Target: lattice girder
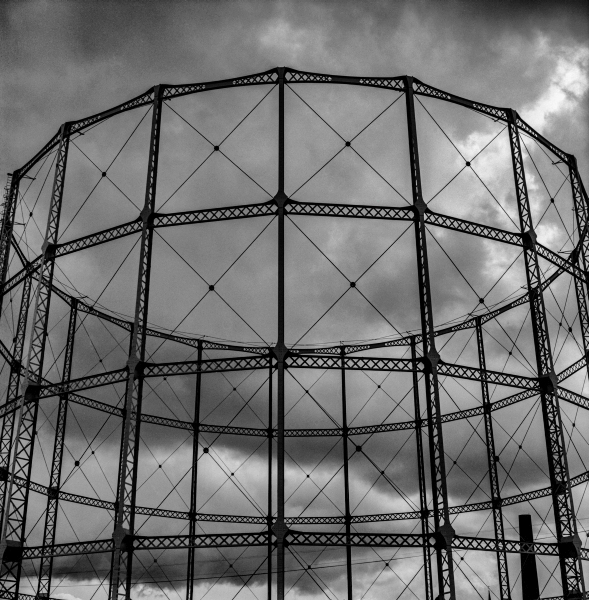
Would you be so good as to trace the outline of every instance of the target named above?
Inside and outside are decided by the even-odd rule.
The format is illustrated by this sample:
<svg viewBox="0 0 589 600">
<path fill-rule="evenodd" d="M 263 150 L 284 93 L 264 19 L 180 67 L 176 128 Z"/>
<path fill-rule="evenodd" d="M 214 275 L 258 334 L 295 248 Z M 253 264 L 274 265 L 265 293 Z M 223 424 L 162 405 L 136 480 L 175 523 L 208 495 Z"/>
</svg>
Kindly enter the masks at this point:
<svg viewBox="0 0 589 600">
<path fill-rule="evenodd" d="M 356 593 L 356 553 L 368 548 L 418 548 L 424 571 L 419 583 L 426 599 L 456 600 L 455 551 L 493 552 L 497 558 L 497 595 L 503 600 L 511 598 L 508 554 L 542 554 L 559 560 L 563 598 L 575 600 L 585 594 L 582 565 L 589 555 L 580 545 L 572 490 L 589 482 L 589 472 L 570 473 L 561 403 L 589 411 L 589 399 L 576 384 L 589 365 L 588 275 L 589 203 L 575 160 L 527 124 L 515 111 L 468 100 L 409 77 L 357 77 L 305 72 L 283 67 L 251 75 L 208 82 L 155 86 L 135 98 L 93 116 L 63 125 L 36 155 L 11 175 L 5 192 L 0 229 L 0 297 L 22 293 L 12 342 L 0 341 L 0 355 L 9 367 L 8 390 L 0 412 L 0 511 L 3 516 L 0 597 L 32 599 L 21 591 L 25 561 L 37 560 L 36 596 L 49 598 L 56 593 L 54 558 L 102 554 L 110 557 L 109 600 L 131 598 L 137 568 L 133 553 L 183 550 L 188 558 L 185 580 L 187 600 L 195 600 L 198 550 L 259 547 L 266 553 L 268 598 L 285 598 L 288 558 L 308 548 L 341 548 L 348 600 Z M 400 328 L 394 335 L 363 341 L 289 344 L 288 249 L 286 223 L 296 222 L 378 227 L 407 227 L 415 234 L 413 259 L 419 320 L 414 329 Z M 285 92 L 305 83 L 304 89 L 334 85 L 405 99 L 411 201 L 404 205 L 367 195 L 365 204 L 350 203 L 345 194 L 332 198 L 288 196 L 289 149 Z M 275 232 L 270 260 L 275 265 L 276 331 L 271 341 L 231 342 L 157 324 L 149 316 L 151 276 L 160 237 L 189 231 L 198 244 L 200 234 L 227 222 L 262 225 Z M 197 187 L 186 192 L 189 210 L 156 209 L 160 156 L 165 152 L 163 116 L 179 98 L 253 86 L 277 95 L 277 186 L 273 197 L 230 157 L 230 161 L 259 188 L 228 203 Z M 423 200 L 424 159 L 420 165 L 419 147 L 427 144 L 414 113 L 419 97 L 457 105 L 508 128 L 520 228 L 512 230 L 432 210 Z M 119 224 L 59 238 L 69 144 L 102 123 L 140 107 L 151 112 L 146 182 L 142 210 Z M 438 325 L 432 236 L 450 235 L 523 253 L 526 286 L 499 303 L 487 307 L 484 297 L 474 310 Z M 116 421 L 121 437 L 115 499 L 68 487 L 61 475 L 68 451 L 66 426 L 72 406 Z M 520 143 L 522 134 L 568 168 L 576 224 L 567 255 L 537 241 Z M 125 238 L 139 247 L 134 315 L 77 294 L 56 275 L 55 268 L 83 252 L 100 252 Z M 200 505 L 206 471 L 201 462 L 213 458 L 223 444 L 235 448 L 247 443 L 260 444 L 266 453 L 268 493 L 266 508 L 232 513 Z M 496 423 L 506 408 L 541 405 L 550 477 L 549 486 L 530 486 L 518 494 L 501 492 Z M 369 449 L 369 439 L 411 435 L 416 476 L 415 499 L 381 512 L 353 509 L 351 466 L 356 454 L 373 463 L 384 482 L 389 477 Z M 138 500 L 142 429 L 186 437 L 191 450 L 186 507 Z M 289 515 L 288 474 L 291 449 L 341 440 L 342 507 L 317 483 L 312 470 L 307 476 L 336 509 Z M 454 501 L 449 490 L 447 433 L 459 420 L 466 427 L 480 419 L 490 493 L 482 498 Z M 55 164 L 44 244 L 30 253 L 13 231 L 22 178 L 54 152 Z M 487 367 L 485 329 L 529 306 L 537 370 Z M 574 284 L 581 337 L 577 341 L 580 351 L 555 372 L 544 297 L 565 280 Z M 127 362 L 82 374 L 73 372 L 74 340 L 87 316 L 101 324 L 128 340 Z M 349 408 L 363 400 L 349 381 L 362 374 L 384 393 L 385 381 L 410 381 L 409 410 L 383 421 L 349 419 Z M 526 543 L 510 538 L 503 525 L 505 507 L 528 507 L 541 500 L 552 500 L 556 543 Z M 113 518 L 113 537 L 59 544 L 58 506 L 66 512 L 76 506 Z M 258 376 L 268 409 L 267 422 L 249 422 L 219 411 L 204 417 L 200 403 L 228 384 L 227 407 L 238 395 L 246 413 L 259 398 L 242 391 Z M 57 406 L 47 482 L 33 476 L 32 466 L 39 410 L 52 402 Z M 53 298 L 70 310 L 61 378 L 45 364 Z M 287 427 L 292 380 L 303 388 L 302 396 L 320 407 L 333 423 Z M 167 386 L 175 393 L 190 380 L 189 416 L 144 407 L 144 398 Z M 492 516 L 494 538 L 460 535 L 460 516 L 486 511 Z M 44 503 L 42 542 L 34 545 L 25 540 L 30 491 Z M 479 389 L 478 403 L 450 408 L 442 399 L 446 381 Z M 456 334 L 474 337 L 477 362 L 452 360 L 444 341 Z M 302 382 L 340 377 L 341 387 L 332 387 L 342 417 L 332 415 L 329 402 Z M 147 523 L 187 525 L 180 535 L 143 535 L 135 529 L 137 520 Z M 177 347 L 179 359 L 158 356 L 161 345 Z M 414 529 L 392 534 L 387 523 L 399 521 Z M 348 146 L 352 145 L 324 117 L 309 107 Z M 193 268 L 212 294 L 217 292 L 217 281 L 207 281 Z M 324 255 L 346 280 L 337 259 Z M 114 391 L 125 387 L 124 401 L 118 403 Z M 235 474 L 223 465 L 220 469 L 231 483 Z M 36 291 L 31 320 L 29 307 L 31 291 Z M 12 251 L 20 263 L 8 269 Z M 28 358 L 24 361 L 27 333 L 30 337 Z M 235 495 L 248 487 L 237 482 Z M 212 533 L 201 533 L 204 522 Z"/>
</svg>

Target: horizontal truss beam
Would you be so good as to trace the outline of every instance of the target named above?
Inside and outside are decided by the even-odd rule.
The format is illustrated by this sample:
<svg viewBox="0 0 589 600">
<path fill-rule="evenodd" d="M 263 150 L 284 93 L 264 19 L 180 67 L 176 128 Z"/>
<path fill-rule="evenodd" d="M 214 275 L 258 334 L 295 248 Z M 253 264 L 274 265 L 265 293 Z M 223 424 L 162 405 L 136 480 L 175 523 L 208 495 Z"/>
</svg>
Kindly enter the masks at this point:
<svg viewBox="0 0 589 600">
<path fill-rule="evenodd" d="M 193 518 L 198 521 L 211 522 L 258 524 L 266 524 L 268 520 L 265 516 L 231 515 L 224 514 L 198 513 L 192 515 L 188 512 L 151 507 L 142 507 L 136 506 L 136 513 L 141 515 L 186 520 Z M 361 523 L 384 522 L 418 519 L 422 516 L 419 511 L 405 511 L 405 512 L 358 515 L 351 516 L 351 523 L 357 524 Z M 86 505 L 107 510 L 115 510 L 117 505 L 113 502 L 70 493 L 59 489 L 58 494 L 59 500 Z M 509 506 L 550 496 L 551 488 L 547 487 L 511 496 L 507 496 L 501 499 L 501 506 Z M 345 524 L 345 516 L 338 516 L 298 517 L 286 517 L 285 521 L 288 525 L 299 524 Z M 487 501 L 469 504 L 449 506 L 449 514 L 461 514 L 492 509 L 492 501 Z M 28 486 L 30 490 L 46 496 L 54 492 L 45 486 L 31 481 Z M 571 479 L 571 487 L 576 487 L 589 481 L 589 470 Z M 26 480 L 19 478 L 15 478 L 15 484 L 19 486 L 27 486 Z"/>
<path fill-rule="evenodd" d="M 203 535 L 161 536 L 128 536 L 125 542 L 127 550 L 154 550 L 171 549 L 264 546 L 268 544 L 268 531 L 247 533 L 227 533 Z M 460 536 L 456 535 L 452 542 L 452 549 L 495 552 L 499 549 L 509 553 L 559 556 L 560 546 L 555 543 L 530 543 L 513 540 L 498 541 L 494 539 Z M 112 539 L 99 540 L 60 544 L 44 547 L 40 546 L 23 547 L 22 552 L 22 559 L 37 559 L 45 557 L 59 557 L 112 552 L 115 548 Z M 356 547 L 410 547 L 435 546 L 435 536 L 426 539 L 420 534 L 393 533 L 383 534 L 355 532 L 351 534 L 349 545 Z M 288 530 L 285 542 L 290 546 L 347 546 L 348 542 L 345 533 L 329 532 L 304 532 Z M 582 560 L 589 561 L 589 550 L 584 549 L 580 551 Z"/>
<path fill-rule="evenodd" d="M 143 377 L 166 377 L 193 374 L 267 369 L 271 365 L 267 356 L 254 356 L 252 357 L 235 357 L 197 361 L 174 362 L 157 364 L 145 363 L 141 366 Z M 494 384 L 531 390 L 540 390 L 538 379 L 506 373 L 491 371 L 466 366 L 440 362 L 438 369 L 441 375 L 477 381 L 485 381 Z M 39 386 L 39 398 L 46 398 L 61 394 L 85 390 L 128 381 L 128 367 L 75 379 Z M 401 359 L 378 357 L 343 357 L 344 369 L 368 371 L 403 372 L 423 371 L 423 367 L 409 359 Z M 337 357 L 316 355 L 294 355 L 286 357 L 286 369 L 340 369 L 341 365 Z"/>
<path fill-rule="evenodd" d="M 276 430 L 200 423 L 201 432 L 208 433 L 261 437 L 276 436 Z M 415 429 L 415 421 L 402 421 L 398 422 L 361 426 L 348 428 L 348 435 L 353 436 Z M 68 401 L 119 417 L 123 417 L 125 412 L 122 408 L 74 393 L 69 393 Z M 304 429 L 285 429 L 285 437 L 335 437 L 343 435 L 343 428 L 302 428 Z M 193 430 L 194 426 L 192 422 L 142 413 L 141 418 L 142 422 L 186 430 Z M 538 393 L 539 388 L 535 387 L 490 403 L 490 408 L 493 412 L 533 397 Z M 451 422 L 483 415 L 484 410 L 482 406 L 472 408 L 445 414 L 441 416 L 442 422 Z M 589 411 L 589 399 L 581 395 L 559 386 L 560 397 L 569 403 Z M 0 407 L 0 418 L 17 410 L 18 406 L 18 399 L 6 403 Z M 46 389 L 53 393 L 56 384 L 49 384 Z M 421 419 L 421 427 L 427 427 L 427 419 Z M 113 373 L 122 373 L 125 371 L 118 371 Z M 119 382 L 127 380 L 121 378 Z M 49 393 L 42 396 L 49 397 Z M 82 380 L 73 380 L 77 382 Z"/>
<path fill-rule="evenodd" d="M 414 221 L 416 216 L 412 207 L 396 207 L 304 202 L 289 200 L 285 212 L 294 215 L 320 216 L 401 221 Z M 199 223 L 215 222 L 276 215 L 278 208 L 274 199 L 267 202 L 245 205 L 239 205 L 215 209 L 204 209 L 166 214 L 153 213 L 153 229 Z M 512 232 L 427 210 L 424 216 L 426 224 L 437 226 L 491 240 L 523 247 L 524 241 L 520 233 Z M 53 246 L 53 256 L 57 258 L 121 238 L 140 233 L 142 225 L 141 216 L 135 220 Z M 587 283 L 587 277 L 583 270 L 574 265 L 578 253 L 572 252 L 572 258 L 566 259 L 537 242 L 538 254 L 561 270 Z M 22 270 L 7 281 L 4 287 L 4 293 L 14 288 L 27 275 L 37 271 L 41 263 L 42 255 L 28 263 Z"/>
<path fill-rule="evenodd" d="M 309 203 L 290 201 L 288 209 L 291 214 L 403 220 L 413 220 L 413 209 L 409 207 L 352 206 L 343 204 Z M 217 209 L 206 209 L 166 215 L 155 215 L 154 227 L 165 227 L 183 224 L 209 222 L 276 214 L 275 201 Z M 427 223 L 515 245 L 522 246 L 521 234 L 510 232 L 427 211 L 424 216 Z M 140 219 L 53 247 L 56 256 L 61 256 L 141 231 Z M 578 253 L 573 251 L 567 261 L 541 244 L 536 244 L 539 255 L 558 267 L 557 271 L 544 281 L 542 288 L 546 289 L 561 273 L 566 272 L 587 284 L 586 274 L 574 264 Z M 94 307 L 70 296 L 52 285 L 54 291 L 69 305 L 76 299 L 80 311 L 109 321 L 118 326 L 130 331 L 132 323 L 98 310 Z M 5 283 L 4 294 L 21 283 L 27 276 L 34 276 L 43 261 L 40 255 Z M 345 354 L 383 347 L 402 346 L 409 345 L 410 335 L 390 342 L 344 346 Z M 198 339 L 173 334 L 149 328 L 148 335 L 196 347 Z M 243 347 L 206 341 L 203 347 L 213 349 L 226 349 L 263 354 L 268 352 L 268 348 L 252 346 Z M 483 323 L 496 317 L 510 309 L 528 302 L 528 293 L 495 311 L 480 315 Z M 474 327 L 476 318 L 470 318 L 463 322 L 435 331 L 436 336 Z M 310 349 L 303 351 L 308 354 L 341 353 L 340 346 L 332 348 Z M 574 369 L 563 378 L 575 373 Z M 582 358 L 578 367 L 584 366 Z M 421 341 L 418 334 L 416 341 Z"/>
</svg>

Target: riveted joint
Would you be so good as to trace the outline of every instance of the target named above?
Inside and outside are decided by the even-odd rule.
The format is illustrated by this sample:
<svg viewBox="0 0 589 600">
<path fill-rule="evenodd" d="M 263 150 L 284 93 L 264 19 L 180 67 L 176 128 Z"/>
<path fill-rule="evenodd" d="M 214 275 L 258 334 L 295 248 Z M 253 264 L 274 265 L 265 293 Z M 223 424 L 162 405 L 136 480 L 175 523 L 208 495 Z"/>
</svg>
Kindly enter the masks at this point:
<svg viewBox="0 0 589 600">
<path fill-rule="evenodd" d="M 443 523 L 434 534 L 435 541 L 433 546 L 437 549 L 446 550 L 452 547 L 452 542 L 455 536 L 455 530 L 449 522 Z"/>
<path fill-rule="evenodd" d="M 2 563 L 18 563 L 22 561 L 23 545 L 20 540 L 3 540 L 0 544 L 0 553 L 2 557 Z"/>
<path fill-rule="evenodd" d="M 540 388 L 542 392 L 551 394 L 556 392 L 558 385 L 558 379 L 557 375 L 553 372 L 539 377 L 539 382 Z"/>
<path fill-rule="evenodd" d="M 53 499 L 57 499 L 59 495 L 59 489 L 56 487 L 49 487 L 47 490 L 47 494 L 49 498 Z"/>
<path fill-rule="evenodd" d="M 128 552 L 133 549 L 133 537 L 128 530 L 120 525 L 117 525 L 114 530 L 112 536 L 115 547 L 119 549 L 124 552 Z"/>
<path fill-rule="evenodd" d="M 66 137 L 69 136 L 71 128 L 73 123 L 69 121 L 67 121 L 62 124 L 60 128 L 60 132 L 62 137 Z"/>
<path fill-rule="evenodd" d="M 41 248 L 44 256 L 44 260 L 53 260 L 55 257 L 56 248 L 56 244 L 53 244 L 46 240 L 43 243 Z"/>
<path fill-rule="evenodd" d="M 274 198 L 273 199 L 275 203 L 279 210 L 284 209 L 287 204 L 288 204 L 289 200 L 288 196 L 282 191 L 278 191 Z"/>
<path fill-rule="evenodd" d="M 421 359 L 424 366 L 424 372 L 430 374 L 436 370 L 437 370 L 437 366 L 441 359 L 439 353 L 433 348 Z"/>
<path fill-rule="evenodd" d="M 282 521 L 276 521 L 271 529 L 275 537 L 277 542 L 280 543 L 285 544 L 285 538 L 288 534 L 289 530 L 288 526 Z"/>
<path fill-rule="evenodd" d="M 149 205 L 145 205 L 141 212 L 140 211 L 139 220 L 149 227 L 153 226 L 154 217 L 155 219 L 156 214 Z"/>
<path fill-rule="evenodd" d="M 522 233 L 522 237 L 523 247 L 527 249 L 532 249 L 536 246 L 537 236 L 534 230 L 530 229 Z"/>
<path fill-rule="evenodd" d="M 570 263 L 574 265 L 578 263 L 579 255 L 579 248 L 575 248 L 570 252 L 569 257 L 569 259 Z"/>
<path fill-rule="evenodd" d="M 566 536 L 561 538 L 558 543 L 559 547 L 559 553 L 561 557 L 566 558 L 579 558 L 582 547 L 582 543 L 580 538 L 576 532 L 573 536 Z"/>
<path fill-rule="evenodd" d="M 424 201 L 420 194 L 419 196 L 412 206 L 414 213 L 414 220 L 419 221 L 425 213 L 429 211 L 427 204 Z"/>
<path fill-rule="evenodd" d="M 7 481 L 8 479 L 8 469 L 5 467 L 0 467 L 0 481 Z"/>
<path fill-rule="evenodd" d="M 501 498 L 499 496 L 492 499 L 492 506 L 494 509 L 498 509 L 501 508 L 502 504 Z"/>
<path fill-rule="evenodd" d="M 558 495 L 563 495 L 568 492 L 567 491 L 568 487 L 566 483 L 566 482 L 559 480 L 555 480 L 552 486 L 554 493 Z"/>
<path fill-rule="evenodd" d="M 518 114 L 516 110 L 514 109 L 506 109 L 506 113 L 508 122 L 513 125 L 516 125 L 517 123 Z"/>
<path fill-rule="evenodd" d="M 279 363 L 283 363 L 288 355 L 288 349 L 283 343 L 279 343 L 274 346 L 273 351 L 274 356 Z"/>
<path fill-rule="evenodd" d="M 144 362 L 139 360 L 137 357 L 133 356 L 128 359 L 127 363 L 127 367 L 129 374 L 133 374 L 135 378 L 141 377 L 143 375 L 143 371 L 145 366 Z"/>
<path fill-rule="evenodd" d="M 40 385 L 30 381 L 30 380 L 26 379 L 23 383 L 22 388 L 25 399 L 25 402 L 28 402 L 36 400 L 39 398 L 40 389 L 41 387 Z"/>
</svg>

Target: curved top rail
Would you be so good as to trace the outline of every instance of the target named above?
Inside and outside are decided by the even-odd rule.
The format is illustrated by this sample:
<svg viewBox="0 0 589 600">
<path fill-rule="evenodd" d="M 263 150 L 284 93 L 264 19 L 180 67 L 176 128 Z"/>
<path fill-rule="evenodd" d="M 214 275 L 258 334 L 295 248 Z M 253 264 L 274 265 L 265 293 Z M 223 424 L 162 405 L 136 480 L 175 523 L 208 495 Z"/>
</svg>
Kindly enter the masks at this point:
<svg viewBox="0 0 589 600">
<path fill-rule="evenodd" d="M 41 159 L 58 145 L 60 137 L 60 132 L 58 129 L 58 132 L 26 163 L 20 168 L 14 171 L 13 178 L 17 180 L 21 178 Z"/>
<path fill-rule="evenodd" d="M 278 83 L 279 75 L 279 69 L 276 67 L 267 71 L 245 76 L 214 81 L 190 84 L 168 85 L 164 85 L 163 99 L 167 100 L 199 92 L 225 88 L 273 84 Z"/>
<path fill-rule="evenodd" d="M 429 85 L 416 78 L 408 76 L 380 77 L 368 77 L 326 74 L 302 71 L 288 67 L 275 67 L 266 71 L 244 76 L 214 81 L 188 84 L 161 84 L 163 91 L 163 99 L 167 100 L 195 93 L 219 89 L 257 85 L 277 84 L 282 71 L 287 84 L 306 83 L 326 83 L 364 86 L 388 89 L 404 92 L 409 81 L 415 94 L 431 97 L 460 105 L 505 123 L 513 122 L 522 130 L 553 153 L 568 166 L 572 166 L 574 157 L 553 144 L 523 120 L 515 110 L 473 101 Z M 109 109 L 79 120 L 70 122 L 70 134 L 78 133 L 117 114 L 150 104 L 154 98 L 154 86 L 142 94 Z M 57 146 L 60 137 L 58 132 L 28 161 L 12 174 L 18 179 L 25 175 L 36 163 Z"/>
</svg>

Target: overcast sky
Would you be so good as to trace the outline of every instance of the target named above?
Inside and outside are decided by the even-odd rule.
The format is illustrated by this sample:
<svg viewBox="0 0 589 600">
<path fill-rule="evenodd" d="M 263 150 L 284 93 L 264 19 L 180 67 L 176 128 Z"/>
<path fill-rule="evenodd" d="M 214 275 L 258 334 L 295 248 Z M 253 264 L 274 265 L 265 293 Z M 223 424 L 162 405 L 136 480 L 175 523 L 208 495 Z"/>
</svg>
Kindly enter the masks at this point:
<svg viewBox="0 0 589 600">
<path fill-rule="evenodd" d="M 411 75 L 438 88 L 488 104 L 515 108 L 529 123 L 563 150 L 576 155 L 583 179 L 589 183 L 589 20 L 586 2 L 177 2 L 7 1 L 0 6 L 2 48 L 0 173 L 20 168 L 66 121 L 76 120 L 116 105 L 159 83 L 191 83 L 245 75 L 284 65 L 313 72 L 373 76 Z M 413 233 L 408 224 L 295 218 L 287 224 L 287 341 L 313 343 L 394 336 L 419 327 Z M 150 321 L 169 330 L 256 343 L 275 343 L 275 222 L 262 218 L 198 229 L 163 230 L 156 238 Z M 265 201 L 276 192 L 276 89 L 260 88 L 180 99 L 164 109 L 158 205 L 170 198 L 164 212 Z M 392 92 L 301 86 L 293 88 L 347 140 L 385 109 L 386 113 L 352 145 L 383 177 L 367 170 L 355 155 L 343 153 L 309 184 L 296 189 L 338 150 L 342 142 L 287 89 L 287 191 L 300 200 L 402 205 L 411 198 L 405 151 L 404 97 Z M 468 171 L 436 198 L 431 209 L 515 231 L 517 222 L 508 141 L 500 124 L 426 99 L 417 108 L 425 199 L 429 199 L 465 165 L 458 153 L 471 158 L 490 141 L 475 167 L 488 190 Z M 150 117 L 142 108 L 96 128 L 71 146 L 64 205 L 64 241 L 135 218 L 142 201 Z M 488 306 L 521 292 L 525 280 L 517 250 L 433 229 L 429 239 L 436 324 L 470 313 L 483 295 Z M 252 514 L 265 505 L 265 442 L 204 438 L 201 446 L 216 444 L 216 465 L 203 459 L 199 504 L 201 512 Z M 399 432 L 357 441 L 403 493 L 395 492 L 359 452 L 351 460 L 356 514 L 413 510 L 418 499 L 412 434 Z M 69 426 L 64 471 L 69 492 L 115 500 L 118 422 L 76 406 Z M 133 314 L 137 255 L 134 237 L 59 260 L 58 283 L 96 300 L 113 275 L 99 303 L 112 312 Z M 336 514 L 341 510 L 341 449 L 328 438 L 311 443 L 290 438 L 287 489 L 289 515 Z M 139 504 L 186 511 L 191 440 L 183 431 L 145 427 Z M 498 415 L 497 437 L 503 464 L 514 464 L 510 477 L 501 472 L 505 495 L 547 486 L 541 415 L 531 400 Z M 527 139 L 526 167 L 535 220 L 543 218 L 539 239 L 554 250 L 571 250 L 573 226 L 569 191 L 557 166 Z M 206 422 L 267 428 L 267 392 L 261 372 L 246 380 L 234 374 L 204 382 Z M 410 377 L 353 374 L 348 381 L 353 425 L 410 420 L 414 413 Z M 489 498 L 473 481 L 485 480 L 486 460 L 480 421 L 447 426 L 451 505 Z M 288 383 L 288 427 L 331 427 L 341 416 L 338 373 L 303 372 Z M 524 307 L 487 328 L 489 368 L 533 375 L 530 322 Z M 128 341 L 121 331 L 88 318 L 78 340 L 74 377 L 124 366 Z M 569 278 L 546 300 L 557 372 L 581 356 L 574 301 Z M 414 552 L 382 575 L 374 553 L 357 552 L 356 593 L 373 599 L 400 593 L 420 568 Z M 178 378 L 172 381 L 151 380 L 144 411 L 190 421 L 194 379 Z M 60 541 L 109 537 L 112 527 L 106 512 L 62 502 Z M 158 584 L 138 586 L 137 597 L 182 598 L 185 554 L 154 567 L 154 556 L 139 557 Z M 456 581 L 464 594 L 497 593 L 496 573 L 481 553 L 468 553 Z M 39 254 L 48 193 L 42 185 L 50 163 L 41 165 L 25 200 L 39 198 L 26 234 L 17 228 L 29 257 Z M 88 600 L 97 585 L 89 562 L 56 561 L 56 569 L 66 576 L 55 596 Z M 225 144 L 226 153 L 260 184 L 255 185 L 217 155 L 177 193 L 173 192 L 211 148 L 185 121 L 212 140 L 220 140 L 259 101 L 259 107 Z M 479 383 L 446 381 L 442 396 L 444 413 L 479 405 Z M 449 362 L 477 364 L 471 330 L 448 341 L 443 356 Z M 341 552 L 329 552 L 316 563 L 341 565 L 318 571 L 328 595 L 344 590 Z M 457 518 L 454 525 L 462 533 L 492 537 L 492 522 L 474 512 Z M 575 431 L 569 457 L 573 476 L 584 471 L 589 443 Z M 65 308 L 56 301 L 52 308 L 52 351 L 57 355 L 65 337 Z M 39 447 L 51 453 L 55 400 L 43 410 Z M 149 346 L 155 360 L 186 360 L 191 351 L 169 343 Z M 88 204 L 81 205 L 106 167 L 136 126 L 137 130 L 108 174 L 121 193 L 101 181 Z M 230 562 L 216 553 L 202 553 L 199 576 L 222 573 Z M 33 494 L 28 543 L 39 543 L 43 523 L 34 525 L 46 499 Z M 186 521 L 148 520 L 141 531 L 152 534 L 180 532 Z M 320 586 L 296 571 L 289 581 L 303 598 L 318 596 Z M 235 578 L 216 584 L 208 598 L 233 598 L 241 581 Z M 399 236 L 399 240 L 367 274 L 361 285 L 371 304 L 348 288 Z M 525 509 L 533 514 L 540 536 L 551 537 L 536 515 L 550 515 L 550 505 L 543 500 Z M 251 247 L 218 287 L 220 297 L 206 291 L 251 242 Z M 254 547 L 236 565 L 250 574 L 262 560 Z M 114 404 L 123 389 L 95 389 L 86 395 Z M 550 561 L 539 568 L 547 596 L 555 588 Z M 578 486 L 579 517 L 588 523 L 589 509 L 583 486 Z M 47 482 L 44 458 L 37 451 L 33 479 Z M 2 316 L 2 334 L 10 346 L 13 314 Z M 240 485 L 224 484 L 229 466 L 242 471 Z M 239 597 L 264 596 L 263 577 Z M 506 513 L 508 535 L 512 538 L 519 508 Z M 422 583 L 418 574 L 402 598 L 421 593 Z M 306 332 L 341 293 L 344 297 L 317 326 Z M 408 531 L 416 522 L 383 524 L 391 531 Z M 568 386 L 587 395 L 587 384 L 581 375 Z M 517 451 L 525 432 L 532 439 L 525 457 Z M 569 406 L 564 426 L 583 419 Z M 443 138 L 428 110 L 456 145 L 459 153 Z M 562 334 L 558 319 L 572 325 L 573 335 Z M 544 212 L 553 193 L 560 208 Z M 514 583 L 520 566 L 513 556 L 510 563 Z M 106 569 L 105 558 L 95 558 L 92 569 Z M 212 579 L 198 586 L 197 598 L 206 593 Z M 507 354 L 514 338 L 523 353 Z M 205 298 L 196 312 L 189 311 L 199 297 Z M 495 400 L 516 390 L 498 389 Z M 28 219 L 22 206 L 16 220 Z M 316 499 L 318 488 L 334 479 Z M 177 482 L 179 494 L 166 495 Z"/>
</svg>

